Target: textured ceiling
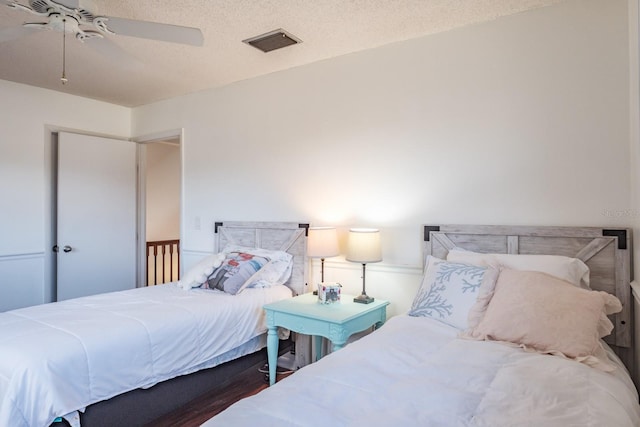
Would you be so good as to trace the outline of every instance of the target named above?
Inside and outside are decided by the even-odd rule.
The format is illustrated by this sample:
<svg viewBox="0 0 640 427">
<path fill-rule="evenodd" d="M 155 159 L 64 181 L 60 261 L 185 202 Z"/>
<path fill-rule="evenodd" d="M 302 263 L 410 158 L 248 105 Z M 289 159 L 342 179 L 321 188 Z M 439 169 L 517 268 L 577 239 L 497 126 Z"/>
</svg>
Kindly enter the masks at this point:
<svg viewBox="0 0 640 427">
<path fill-rule="evenodd" d="M 72 37 L 67 38 L 66 74 L 69 81 L 64 87 L 60 81 L 62 66 L 62 33 L 51 31 L 38 31 L 23 37 L 0 43 L 0 79 L 23 83 L 132 107 L 253 77 L 333 57 L 492 19 L 560 2 L 565 0 L 172 0 L 93 0 L 85 6 L 94 14 L 201 28 L 204 36 L 204 46 L 196 47 L 116 35 L 108 38 L 122 50 L 119 58 L 107 57 Z M 281 27 L 301 39 L 303 43 L 267 53 L 262 52 L 241 42 L 246 39 Z M 10 28 L 19 28 L 24 21 L 39 21 L 36 16 L 0 4 L 0 31 Z M 23 4 L 28 4 L 28 0 L 19 0 Z"/>
</svg>

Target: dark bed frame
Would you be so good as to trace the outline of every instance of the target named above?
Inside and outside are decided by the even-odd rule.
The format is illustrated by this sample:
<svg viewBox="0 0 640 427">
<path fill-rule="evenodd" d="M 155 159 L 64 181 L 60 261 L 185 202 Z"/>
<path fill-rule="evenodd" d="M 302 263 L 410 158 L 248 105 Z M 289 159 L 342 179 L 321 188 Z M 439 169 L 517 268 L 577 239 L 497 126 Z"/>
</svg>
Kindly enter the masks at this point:
<svg viewBox="0 0 640 427">
<path fill-rule="evenodd" d="M 261 366 L 267 362 L 266 348 L 256 352 L 205 370 L 167 380 L 147 389 L 136 389 L 107 400 L 91 405 L 80 417 L 82 427 L 144 426 L 176 410 L 212 390 L 212 385 L 218 385 L 228 381 L 235 376 L 257 365 Z M 290 340 L 282 340 L 281 345 L 285 347 L 280 350 L 280 354 L 290 351 L 291 344 Z M 70 426 L 65 420 L 63 423 L 55 423 L 53 427 Z M 265 376 L 256 369 L 255 376 Z"/>
</svg>

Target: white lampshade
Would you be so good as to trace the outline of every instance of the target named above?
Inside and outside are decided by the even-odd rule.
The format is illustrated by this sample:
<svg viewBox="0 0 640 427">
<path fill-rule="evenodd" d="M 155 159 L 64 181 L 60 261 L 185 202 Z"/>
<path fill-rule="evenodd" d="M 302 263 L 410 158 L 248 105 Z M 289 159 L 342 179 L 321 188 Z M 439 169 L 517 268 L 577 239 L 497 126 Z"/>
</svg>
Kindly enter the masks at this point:
<svg viewBox="0 0 640 427">
<path fill-rule="evenodd" d="M 349 232 L 346 260 L 351 262 L 368 263 L 378 262 L 382 261 L 380 238 L 380 234 L 378 229 L 366 228 L 352 228 Z"/>
<path fill-rule="evenodd" d="M 336 229 L 332 227 L 311 227 L 308 229 L 307 244 L 307 256 L 314 258 L 324 258 L 336 256 L 339 254 L 338 238 Z"/>
</svg>

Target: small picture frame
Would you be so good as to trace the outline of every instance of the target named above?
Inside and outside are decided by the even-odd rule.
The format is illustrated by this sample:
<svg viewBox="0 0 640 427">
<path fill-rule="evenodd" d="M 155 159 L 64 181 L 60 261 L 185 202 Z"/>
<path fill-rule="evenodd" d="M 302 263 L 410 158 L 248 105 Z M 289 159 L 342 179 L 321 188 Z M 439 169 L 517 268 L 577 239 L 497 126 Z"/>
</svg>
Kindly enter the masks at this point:
<svg viewBox="0 0 640 427">
<path fill-rule="evenodd" d="M 328 304 L 340 302 L 341 294 L 341 285 L 336 282 L 323 282 L 318 284 L 318 302 L 324 304 Z"/>
</svg>

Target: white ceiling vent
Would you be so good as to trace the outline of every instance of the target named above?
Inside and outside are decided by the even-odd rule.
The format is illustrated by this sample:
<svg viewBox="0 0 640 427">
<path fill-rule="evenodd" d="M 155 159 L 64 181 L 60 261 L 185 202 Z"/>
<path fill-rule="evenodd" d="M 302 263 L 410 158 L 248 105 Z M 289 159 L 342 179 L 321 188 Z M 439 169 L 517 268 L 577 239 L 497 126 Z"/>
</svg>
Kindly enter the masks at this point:
<svg viewBox="0 0 640 427">
<path fill-rule="evenodd" d="M 273 31 L 247 39 L 242 41 L 266 53 L 278 49 L 288 46 L 300 43 L 303 41 L 282 29 L 278 29 Z"/>
</svg>

